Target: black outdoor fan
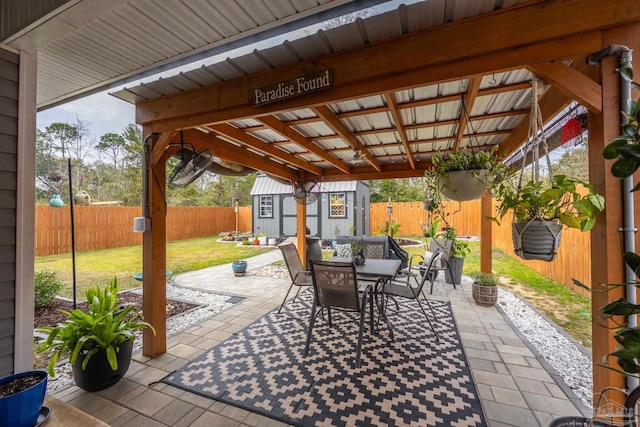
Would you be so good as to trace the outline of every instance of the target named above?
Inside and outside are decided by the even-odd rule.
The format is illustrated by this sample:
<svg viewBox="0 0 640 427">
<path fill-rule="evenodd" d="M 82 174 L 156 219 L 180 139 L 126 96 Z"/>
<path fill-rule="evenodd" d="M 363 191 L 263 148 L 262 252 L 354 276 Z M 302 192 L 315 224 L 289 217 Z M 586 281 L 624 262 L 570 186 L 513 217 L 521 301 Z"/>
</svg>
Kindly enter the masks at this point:
<svg viewBox="0 0 640 427">
<path fill-rule="evenodd" d="M 168 185 L 173 188 L 182 188 L 192 183 L 198 178 L 211 166 L 214 161 L 214 157 L 210 150 L 205 148 L 196 151 L 191 143 L 191 149 L 184 148 L 183 133 L 181 130 L 180 134 L 181 156 L 181 162 L 175 167 L 170 175 Z"/>
<path fill-rule="evenodd" d="M 316 183 L 312 181 L 306 182 L 293 182 L 293 196 L 298 204 L 311 204 L 317 200 L 317 194 L 311 192 Z"/>
</svg>

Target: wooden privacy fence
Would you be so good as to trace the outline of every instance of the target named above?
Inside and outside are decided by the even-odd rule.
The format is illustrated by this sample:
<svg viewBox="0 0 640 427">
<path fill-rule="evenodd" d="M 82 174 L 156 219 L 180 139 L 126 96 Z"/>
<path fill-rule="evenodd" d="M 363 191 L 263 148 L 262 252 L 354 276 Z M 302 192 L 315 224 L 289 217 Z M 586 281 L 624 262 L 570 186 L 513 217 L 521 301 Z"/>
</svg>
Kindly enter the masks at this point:
<svg viewBox="0 0 640 427">
<path fill-rule="evenodd" d="M 133 232 L 133 218 L 141 216 L 141 207 L 109 206 L 74 206 L 74 214 L 76 251 L 80 252 L 141 244 L 142 234 Z M 236 226 L 235 212 L 233 207 L 169 207 L 167 211 L 167 241 L 212 235 L 235 230 Z M 35 255 L 40 256 L 71 252 L 71 225 L 69 207 L 55 208 L 44 205 L 37 205 L 35 224 Z M 251 207 L 240 207 L 238 214 L 240 232 L 251 230 Z"/>
<path fill-rule="evenodd" d="M 141 207 L 103 206 L 78 206 L 74 208 L 76 248 L 77 252 L 141 244 L 143 235 L 132 231 L 133 218 L 141 215 Z M 587 296 L 587 292 L 573 285 L 572 278 L 591 284 L 590 233 L 564 228 L 558 259 L 550 263 L 539 261 L 523 261 L 528 267 Z M 213 235 L 235 230 L 235 213 L 233 207 L 169 207 L 167 214 L 167 241 Z M 57 208 L 39 205 L 36 208 L 36 231 L 35 236 L 36 256 L 71 252 L 69 207 Z M 456 227 L 457 234 L 463 236 L 480 236 L 480 200 L 461 203 L 449 203 L 444 206 L 448 222 Z M 420 202 L 392 203 L 392 219 L 401 223 L 400 235 L 422 235 L 421 225 L 431 221 L 421 201 Z M 518 259 L 514 254 L 511 233 L 511 216 L 506 216 L 500 226 L 493 224 L 493 246 Z M 370 208 L 370 229 L 372 234 L 378 233 L 388 219 L 387 203 L 371 203 Z M 239 207 L 239 232 L 252 230 L 252 215 L 250 206 Z"/>
</svg>

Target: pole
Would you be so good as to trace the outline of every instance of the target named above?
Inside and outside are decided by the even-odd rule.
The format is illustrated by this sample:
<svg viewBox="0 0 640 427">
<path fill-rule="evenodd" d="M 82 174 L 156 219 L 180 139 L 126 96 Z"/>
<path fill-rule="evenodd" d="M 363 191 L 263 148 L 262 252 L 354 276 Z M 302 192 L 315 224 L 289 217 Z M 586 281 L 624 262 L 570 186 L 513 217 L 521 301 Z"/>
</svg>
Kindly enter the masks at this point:
<svg viewBox="0 0 640 427">
<path fill-rule="evenodd" d="M 74 199 L 73 194 L 72 177 L 71 160 L 72 159 L 68 158 L 68 176 L 69 182 L 70 204 L 71 235 L 72 268 L 73 301 L 73 307 L 75 310 L 77 305 L 76 284 L 76 270 L 75 247 L 75 236 L 74 213 Z"/>
<path fill-rule="evenodd" d="M 392 224 L 392 212 L 391 197 L 389 197 L 388 200 L 387 212 L 388 214 L 388 225 L 387 230 L 388 236 L 391 236 L 392 232 L 391 230 Z"/>
<path fill-rule="evenodd" d="M 239 200 L 237 199 L 235 199 L 235 218 L 236 222 L 235 233 L 235 238 L 236 242 L 238 240 L 239 232 Z"/>
</svg>

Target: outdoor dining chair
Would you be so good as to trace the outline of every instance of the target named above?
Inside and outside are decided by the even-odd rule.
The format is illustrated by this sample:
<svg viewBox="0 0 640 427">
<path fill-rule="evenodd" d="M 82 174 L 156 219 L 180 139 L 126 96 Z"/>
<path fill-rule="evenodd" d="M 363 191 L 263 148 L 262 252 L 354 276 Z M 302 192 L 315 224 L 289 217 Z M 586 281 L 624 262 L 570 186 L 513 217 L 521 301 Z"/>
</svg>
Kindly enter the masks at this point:
<svg viewBox="0 0 640 427">
<path fill-rule="evenodd" d="M 452 243 L 450 240 L 442 239 L 431 239 L 429 247 L 424 256 L 418 254 L 411 256 L 408 266 L 403 272 L 408 278 L 413 277 L 417 283 L 421 283 L 419 278 L 429 273 L 430 289 L 432 295 L 434 282 L 437 278 L 440 272 L 444 272 L 448 269 L 451 275 L 451 269 L 448 262 L 450 255 Z M 435 264 L 430 262 L 438 253 L 440 256 Z M 454 283 L 454 288 L 457 286 Z"/>
<path fill-rule="evenodd" d="M 331 313 L 332 309 L 359 314 L 359 328 L 357 344 L 355 365 L 360 368 L 363 336 L 365 325 L 365 314 L 367 306 L 369 306 L 370 328 L 372 334 L 374 333 L 372 285 L 368 284 L 363 289 L 359 289 L 355 266 L 353 263 L 343 262 L 317 261 L 310 261 L 314 292 L 314 301 L 310 318 L 304 355 L 307 356 L 311 342 L 316 317 L 326 309 L 329 327 L 333 326 Z"/>
<path fill-rule="evenodd" d="M 304 269 L 298 252 L 296 247 L 293 243 L 289 243 L 278 246 L 282 253 L 291 279 L 291 283 L 282 303 L 278 311 L 280 313 L 294 285 L 298 287 L 296 294 L 293 299 L 294 302 L 302 287 L 313 285 L 310 271 Z"/>
<path fill-rule="evenodd" d="M 429 308 L 434 319 L 437 320 L 437 317 L 426 296 L 423 291 L 423 287 L 427 281 L 433 282 L 434 273 L 437 269 L 443 256 L 443 252 L 437 252 L 430 259 L 419 281 L 417 281 L 417 286 L 412 285 L 411 276 L 407 274 L 405 280 L 392 279 L 383 283 L 382 290 L 382 308 L 383 314 L 386 318 L 386 308 L 388 305 L 388 299 L 393 298 L 397 309 L 401 309 L 396 299 L 401 298 L 409 300 L 415 300 L 418 304 L 420 309 L 427 321 L 435 336 L 437 341 L 439 341 L 438 335 L 420 300 L 420 295 L 422 295 L 426 303 Z"/>
</svg>

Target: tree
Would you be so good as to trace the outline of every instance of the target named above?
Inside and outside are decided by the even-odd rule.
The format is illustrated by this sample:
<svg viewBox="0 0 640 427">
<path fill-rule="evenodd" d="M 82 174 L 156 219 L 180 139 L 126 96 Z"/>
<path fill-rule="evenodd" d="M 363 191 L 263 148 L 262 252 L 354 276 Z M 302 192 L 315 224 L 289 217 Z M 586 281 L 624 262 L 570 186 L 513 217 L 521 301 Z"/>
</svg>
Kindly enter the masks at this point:
<svg viewBox="0 0 640 427">
<path fill-rule="evenodd" d="M 108 133 L 101 136 L 99 141 L 96 147 L 100 152 L 105 154 L 109 156 L 113 164 L 113 169 L 118 169 L 118 163 L 121 157 L 125 150 L 126 144 L 125 138 L 121 135 L 113 133 Z"/>
<path fill-rule="evenodd" d="M 562 174 L 576 178 L 586 182 L 589 182 L 588 165 L 588 161 L 587 144 L 582 144 L 572 148 L 566 149 L 562 155 L 552 167 L 554 174 Z"/>
</svg>

